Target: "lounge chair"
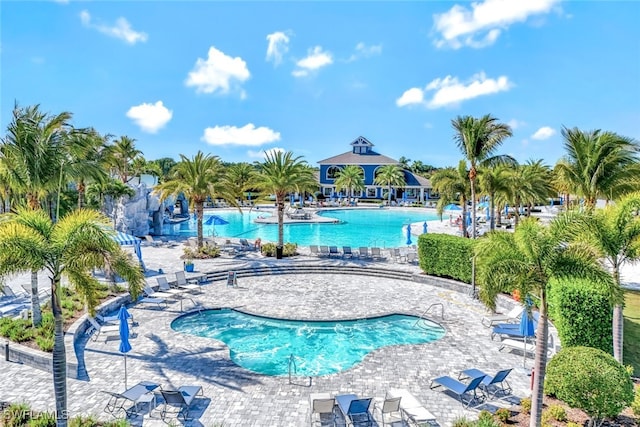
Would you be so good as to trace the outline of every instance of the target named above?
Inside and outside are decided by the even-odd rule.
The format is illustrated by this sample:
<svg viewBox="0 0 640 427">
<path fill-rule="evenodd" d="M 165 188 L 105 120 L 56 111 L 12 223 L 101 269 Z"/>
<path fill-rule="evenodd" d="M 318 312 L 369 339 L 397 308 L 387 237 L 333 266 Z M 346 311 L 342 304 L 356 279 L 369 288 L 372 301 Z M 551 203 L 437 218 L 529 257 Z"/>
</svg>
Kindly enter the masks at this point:
<svg viewBox="0 0 640 427">
<path fill-rule="evenodd" d="M 144 238 L 145 241 L 149 244 L 154 247 L 159 247 L 163 246 L 163 242 L 154 240 L 154 238 L 150 235 L 145 235 Z"/>
<path fill-rule="evenodd" d="M 387 395 L 383 401 L 374 403 L 374 415 L 377 411 L 380 415 L 380 418 L 382 422 L 383 427 L 388 424 L 391 425 L 398 423 L 404 426 L 404 418 L 403 413 L 400 407 L 401 397 L 390 397 Z"/>
<path fill-rule="evenodd" d="M 146 297 L 153 298 L 172 298 L 174 295 L 170 293 L 159 291 L 155 291 L 150 285 L 146 284 L 143 289 L 143 293 L 144 293 Z"/>
<path fill-rule="evenodd" d="M 350 246 L 343 246 L 342 257 L 343 259 L 347 257 L 351 259 L 355 256 L 354 255 Z"/>
<path fill-rule="evenodd" d="M 406 255 L 402 254 L 402 253 L 399 248 L 393 248 L 391 249 L 390 250 L 390 254 L 394 261 L 398 263 L 401 262 L 406 262 Z"/>
<path fill-rule="evenodd" d="M 165 276 L 161 276 L 156 279 L 158 283 L 160 291 L 163 293 L 171 294 L 173 298 L 180 300 L 180 311 L 182 311 L 182 305 L 183 299 L 187 299 L 191 301 L 194 307 L 198 304 L 189 296 L 185 294 L 195 292 L 190 289 L 184 288 L 171 288 Z"/>
<path fill-rule="evenodd" d="M 200 278 L 193 278 L 187 279 L 184 271 L 175 271 L 176 281 L 176 286 L 184 289 L 188 289 L 192 291 L 200 292 L 201 290 L 200 284 L 198 285 Z"/>
<path fill-rule="evenodd" d="M 157 305 L 159 309 L 163 309 L 167 307 L 168 307 L 168 303 L 166 299 L 162 298 L 152 297 L 143 297 L 137 300 L 137 302 L 143 304 L 155 304 Z"/>
<path fill-rule="evenodd" d="M 486 327 L 492 327 L 495 323 L 504 322 L 514 322 L 518 320 L 522 314 L 525 308 L 521 305 L 518 305 L 511 310 L 505 314 L 498 314 L 489 316 L 485 316 L 482 320 L 482 324 Z"/>
<path fill-rule="evenodd" d="M 159 387 L 159 384 L 143 381 L 126 390 L 122 393 L 117 393 L 103 390 L 102 392 L 108 394 L 110 397 L 104 409 L 104 411 L 118 418 L 122 410 L 123 415 L 127 415 L 131 412 L 137 413 L 139 410 L 138 405 L 142 403 L 150 403 L 154 400 L 153 390 Z M 129 402 L 130 404 L 129 408 L 124 408 Z"/>
<path fill-rule="evenodd" d="M 430 387 L 432 389 L 439 387 L 442 387 L 450 391 L 457 396 L 464 408 L 468 408 L 474 401 L 482 401 L 483 396 L 478 396 L 476 391 L 486 376 L 482 375 L 472 379 L 468 384 L 463 383 L 449 376 L 443 376 L 432 380 Z M 469 401 L 465 405 L 464 398 L 465 396 L 469 397 Z"/>
<path fill-rule="evenodd" d="M 413 252 L 408 252 L 406 256 L 406 261 L 409 263 L 413 264 L 418 262 L 417 253 Z"/>
<path fill-rule="evenodd" d="M 509 374 L 512 370 L 511 368 L 499 371 L 493 376 L 491 376 L 480 370 L 473 368 L 462 371 L 459 376 L 459 379 L 470 378 L 475 378 L 481 376 L 485 377 L 480 385 L 488 396 L 496 397 L 498 393 L 502 393 L 504 395 L 512 393 L 512 389 L 506 379 Z"/>
<path fill-rule="evenodd" d="M 310 245 L 310 254 L 313 256 L 320 256 L 319 249 L 318 245 Z"/>
<path fill-rule="evenodd" d="M 371 255 L 368 247 L 360 247 L 358 253 L 359 260 L 360 259 L 370 259 L 371 257 Z"/>
<path fill-rule="evenodd" d="M 24 292 L 20 292 L 20 294 L 16 294 L 14 290 L 8 285 L 5 284 L 2 288 L 2 293 L 7 297 L 15 299 L 26 298 L 30 298 L 31 292 L 31 291 L 27 292 L 26 289 Z"/>
<path fill-rule="evenodd" d="M 365 424 L 366 425 L 371 425 L 373 420 L 369 411 L 372 400 L 372 398 L 359 398 L 353 394 L 348 394 L 344 395 L 340 395 L 335 398 L 336 402 L 344 417 L 346 424 L 353 426 Z"/>
<path fill-rule="evenodd" d="M 381 250 L 379 247 L 372 247 L 371 250 L 371 258 L 375 260 L 383 260 L 386 258 L 382 255 Z"/>
<path fill-rule="evenodd" d="M 528 353 L 534 353 L 536 349 L 536 342 L 534 338 L 527 340 L 523 339 L 519 340 L 508 338 L 503 340 L 499 343 L 500 345 L 499 350 L 507 349 L 511 350 L 513 349 Z"/>
<path fill-rule="evenodd" d="M 320 245 L 322 246 L 319 246 L 320 254 L 320 256 L 329 256 L 329 247 L 324 245 Z"/>
<path fill-rule="evenodd" d="M 390 389 L 387 393 L 387 397 L 401 397 L 400 405 L 401 409 L 405 415 L 413 424 L 420 425 L 436 421 L 436 417 L 429 411 L 406 389 Z"/>
<path fill-rule="evenodd" d="M 203 391 L 201 386 L 183 386 L 176 390 L 161 390 L 164 402 L 161 412 L 161 418 L 164 422 L 168 416 L 175 414 L 178 419 L 182 413 L 184 421 L 189 420 L 189 413 L 190 407 L 197 395 L 203 395 Z"/>
<path fill-rule="evenodd" d="M 334 411 L 335 399 L 330 397 L 329 393 L 315 393 L 309 395 L 310 407 L 310 424 L 312 427 L 318 421 L 323 426 L 323 418 L 330 418 L 331 422 L 331 425 L 335 425 L 335 420 L 336 416 Z M 315 419 L 316 414 L 318 417 L 317 421 Z"/>
<path fill-rule="evenodd" d="M 339 257 L 341 256 L 338 250 L 337 246 L 330 246 L 329 249 L 329 257 Z"/>
<path fill-rule="evenodd" d="M 245 238 L 239 240 L 240 248 L 241 251 L 251 251 L 254 249 L 254 245 L 251 245 Z"/>
<path fill-rule="evenodd" d="M 110 336 L 119 337 L 119 326 L 114 324 L 108 324 L 102 325 L 97 322 L 94 318 L 89 316 L 87 319 L 91 327 L 87 329 L 87 334 L 93 334 L 92 338 L 95 342 L 102 333 L 105 337 L 105 343 L 109 338 Z"/>
<path fill-rule="evenodd" d="M 51 296 L 50 289 L 46 287 L 41 288 L 43 289 L 38 288 L 38 294 L 39 300 L 42 300 L 47 298 Z M 31 297 L 31 293 L 32 291 L 31 286 L 32 285 L 23 283 L 21 287 L 26 293 L 29 298 Z"/>
</svg>

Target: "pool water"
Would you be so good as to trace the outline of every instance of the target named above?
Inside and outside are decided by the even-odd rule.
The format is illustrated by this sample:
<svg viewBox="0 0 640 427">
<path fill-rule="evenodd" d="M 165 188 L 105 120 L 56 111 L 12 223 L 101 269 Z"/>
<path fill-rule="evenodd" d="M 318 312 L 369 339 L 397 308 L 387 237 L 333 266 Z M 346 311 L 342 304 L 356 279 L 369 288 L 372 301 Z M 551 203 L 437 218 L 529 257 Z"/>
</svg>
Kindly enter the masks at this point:
<svg viewBox="0 0 640 427">
<path fill-rule="evenodd" d="M 340 222 L 326 224 L 308 223 L 284 224 L 284 241 L 296 243 L 303 246 L 314 245 L 329 245 L 358 247 L 362 246 L 395 247 L 407 246 L 406 224 L 434 220 L 438 218 L 436 214 L 417 211 L 386 209 L 345 209 L 322 211 L 320 215 L 336 219 Z M 263 242 L 277 242 L 277 224 L 258 224 L 253 221 L 259 216 L 268 216 L 276 213 L 272 210 L 253 210 L 241 213 L 236 210 L 218 211 L 214 214 L 223 218 L 230 224 L 222 225 L 203 225 L 203 232 L 205 237 L 214 235 L 235 238 L 243 238 L 252 239 L 261 238 Z M 162 233 L 169 236 L 174 235 L 189 237 L 196 236 L 196 221 L 192 219 L 183 223 L 165 226 Z M 417 236 L 412 236 L 412 243 L 416 243 Z M 210 215 L 205 212 L 204 222 Z"/>
<path fill-rule="evenodd" d="M 229 309 L 205 311 L 180 317 L 173 321 L 171 326 L 176 331 L 219 340 L 229 346 L 231 359 L 238 365 L 254 372 L 273 376 L 288 375 L 290 355 L 294 354 L 296 376 L 315 376 L 331 374 L 346 370 L 361 362 L 368 353 L 381 347 L 393 345 L 429 343 L 444 337 L 444 329 L 436 323 L 418 317 L 397 314 L 368 319 L 340 321 L 302 321 L 282 320 L 251 315 Z"/>
</svg>

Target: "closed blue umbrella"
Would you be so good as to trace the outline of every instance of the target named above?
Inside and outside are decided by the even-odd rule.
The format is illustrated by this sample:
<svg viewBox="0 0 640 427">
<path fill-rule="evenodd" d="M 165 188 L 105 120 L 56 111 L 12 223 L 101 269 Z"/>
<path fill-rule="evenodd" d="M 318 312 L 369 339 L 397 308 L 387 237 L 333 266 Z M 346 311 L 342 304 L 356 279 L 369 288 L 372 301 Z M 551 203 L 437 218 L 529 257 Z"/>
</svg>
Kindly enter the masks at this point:
<svg viewBox="0 0 640 427">
<path fill-rule="evenodd" d="M 509 211 L 509 206 L 508 202 L 505 206 L 505 209 L 504 214 L 507 215 L 508 215 Z"/>
<path fill-rule="evenodd" d="M 119 351 L 123 353 L 124 359 L 125 389 L 128 389 L 127 384 L 127 359 L 126 355 L 132 348 L 129 342 L 129 327 L 128 320 L 131 316 L 124 305 L 122 305 L 118 314 L 119 323 L 120 321 L 119 328 L 120 342 Z"/>
<path fill-rule="evenodd" d="M 426 221 L 423 224 L 423 234 L 427 234 L 428 232 L 428 225 Z"/>
<path fill-rule="evenodd" d="M 526 310 L 522 313 L 521 318 L 519 331 L 523 338 L 525 346 L 524 356 L 523 367 L 525 367 L 526 361 L 526 350 L 529 337 L 533 337 L 535 334 L 535 330 L 533 318 L 531 312 L 531 306 L 527 300 L 527 306 Z"/>
<path fill-rule="evenodd" d="M 411 235 L 411 224 L 408 224 L 407 227 L 406 232 L 407 230 L 407 240 L 406 244 L 408 245 L 410 245 L 412 244 Z"/>
</svg>

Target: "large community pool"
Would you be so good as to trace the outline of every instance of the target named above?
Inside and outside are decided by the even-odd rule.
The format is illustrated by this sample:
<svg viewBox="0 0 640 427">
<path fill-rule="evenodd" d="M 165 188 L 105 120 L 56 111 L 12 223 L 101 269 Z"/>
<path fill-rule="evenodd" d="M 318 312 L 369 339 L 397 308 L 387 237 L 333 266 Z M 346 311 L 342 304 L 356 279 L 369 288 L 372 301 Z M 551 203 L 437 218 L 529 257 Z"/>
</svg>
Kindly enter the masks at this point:
<svg viewBox="0 0 640 427">
<path fill-rule="evenodd" d="M 391 315 L 367 319 L 339 321 L 315 321 L 309 322 L 277 319 L 255 316 L 229 309 L 220 309 L 183 316 L 172 322 L 172 328 L 180 332 L 221 340 L 229 347 L 231 359 L 240 366 L 252 371 L 268 375 L 287 375 L 290 368 L 293 374 L 308 376 L 318 376 L 340 372 L 350 368 L 361 362 L 367 354 L 381 347 L 392 345 L 429 343 L 444 336 L 444 329 L 439 325 L 428 320 L 406 315 Z"/>
<path fill-rule="evenodd" d="M 335 218 L 338 223 L 306 223 L 284 224 L 284 241 L 296 243 L 303 246 L 314 245 L 329 245 L 358 247 L 363 246 L 396 247 L 405 246 L 407 241 L 406 224 L 428 221 L 438 219 L 435 214 L 422 211 L 387 209 L 339 209 L 320 212 L 319 215 Z M 241 213 L 236 210 L 215 211 L 215 214 L 229 223 L 224 225 L 203 225 L 205 237 L 213 235 L 234 238 L 243 238 L 252 239 L 261 238 L 263 242 L 270 241 L 277 242 L 277 224 L 260 224 L 253 222 L 257 217 L 272 215 L 273 210 L 254 210 Z M 183 223 L 164 226 L 163 235 L 191 237 L 196 235 L 196 222 L 192 219 Z M 207 212 L 204 218 L 205 222 L 211 214 Z M 413 244 L 417 236 L 412 236 Z"/>
</svg>

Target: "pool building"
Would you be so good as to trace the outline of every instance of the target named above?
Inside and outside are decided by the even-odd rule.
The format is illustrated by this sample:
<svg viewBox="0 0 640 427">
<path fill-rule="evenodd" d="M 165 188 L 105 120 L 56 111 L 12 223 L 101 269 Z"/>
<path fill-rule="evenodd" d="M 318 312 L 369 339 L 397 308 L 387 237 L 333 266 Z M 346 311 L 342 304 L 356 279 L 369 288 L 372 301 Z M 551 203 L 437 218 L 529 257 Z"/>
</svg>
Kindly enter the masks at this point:
<svg viewBox="0 0 640 427">
<path fill-rule="evenodd" d="M 321 193 L 329 198 L 332 194 L 338 194 L 338 190 L 334 184 L 336 178 L 341 170 L 348 165 L 357 165 L 362 169 L 363 173 L 365 189 L 357 192 L 352 196 L 364 199 L 379 199 L 384 198 L 384 193 L 387 188 L 374 182 L 380 167 L 387 165 L 403 166 L 399 161 L 373 151 L 373 144 L 363 136 L 360 136 L 350 144 L 352 150 L 320 161 L 319 184 Z M 403 168 L 405 187 L 396 187 L 391 189 L 392 196 L 399 199 L 424 203 L 433 200 L 437 200 L 438 196 L 432 192 L 432 187 L 429 180 Z"/>
</svg>

